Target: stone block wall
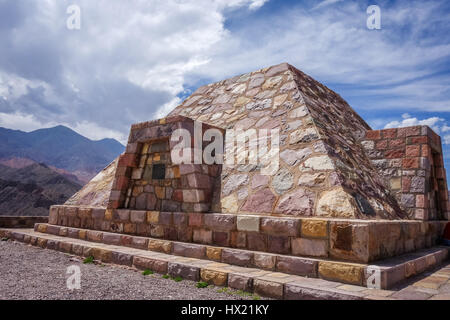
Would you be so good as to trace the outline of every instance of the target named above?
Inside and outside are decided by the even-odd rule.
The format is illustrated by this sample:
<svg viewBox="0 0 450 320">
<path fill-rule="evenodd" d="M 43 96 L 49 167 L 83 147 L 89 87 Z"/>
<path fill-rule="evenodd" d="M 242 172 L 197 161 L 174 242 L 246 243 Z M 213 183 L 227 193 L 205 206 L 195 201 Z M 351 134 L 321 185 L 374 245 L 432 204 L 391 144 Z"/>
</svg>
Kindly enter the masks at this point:
<svg viewBox="0 0 450 320">
<path fill-rule="evenodd" d="M 443 161 L 441 141 L 439 136 L 432 131 L 428 126 L 415 126 L 411 127 L 368 131 L 362 143 L 370 160 L 385 180 L 386 188 L 392 192 L 400 205 L 410 218 L 421 220 L 449 220 L 449 207 L 446 174 Z"/>
<path fill-rule="evenodd" d="M 220 188 L 215 188 L 216 183 L 220 185 L 221 166 L 215 164 L 211 165 L 199 164 L 173 164 L 171 158 L 171 151 L 176 143 L 170 140 L 172 133 L 178 129 L 186 129 L 194 138 L 194 120 L 179 116 L 132 125 L 126 152 L 120 156 L 117 167 L 110 197 L 107 208 L 117 208 L 140 210 L 174 211 L 193 212 L 210 212 L 214 198 L 214 191 L 220 192 Z M 202 124 L 203 131 L 213 127 Z M 190 151 L 194 153 L 194 147 Z"/>
<path fill-rule="evenodd" d="M 250 215 L 217 213 L 200 213 L 143 211 L 120 209 L 81 208 L 65 206 L 51 206 L 49 223 L 67 227 L 88 229 L 169 240 L 223 247 L 236 248 L 269 253 L 364 263 L 390 257 L 436 245 L 445 227 L 446 221 L 399 221 L 373 220 L 369 221 L 340 219 L 322 219 L 302 217 L 281 217 Z"/>
</svg>

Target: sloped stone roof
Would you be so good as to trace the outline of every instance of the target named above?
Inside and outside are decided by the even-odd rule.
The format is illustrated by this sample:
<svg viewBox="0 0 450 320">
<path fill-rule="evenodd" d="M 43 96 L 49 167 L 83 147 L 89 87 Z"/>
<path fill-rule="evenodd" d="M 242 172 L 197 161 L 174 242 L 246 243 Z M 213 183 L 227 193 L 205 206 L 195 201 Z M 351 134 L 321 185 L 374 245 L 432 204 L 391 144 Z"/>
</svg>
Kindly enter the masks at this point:
<svg viewBox="0 0 450 320">
<path fill-rule="evenodd" d="M 360 141 L 371 128 L 339 95 L 287 63 L 277 65 L 200 87 L 180 105 L 167 116 L 180 115 L 224 129 L 253 129 L 280 129 L 280 167 L 277 173 L 271 176 L 260 175 L 260 167 L 251 165 L 224 166 L 222 170 L 220 198 L 212 209 L 216 212 L 245 213 L 361 219 L 403 219 L 407 217 L 369 160 Z M 66 205 L 107 206 L 117 161 L 116 160 L 69 200 Z"/>
<path fill-rule="evenodd" d="M 66 201 L 65 205 L 81 206 L 98 207 L 106 208 L 107 206 L 111 191 L 116 169 L 117 168 L 118 158 L 115 159 L 115 160 L 100 172 L 87 184 L 80 190 L 69 199 Z"/>
<path fill-rule="evenodd" d="M 397 219 L 406 217 L 372 165 L 359 141 L 370 127 L 339 95 L 290 65 L 285 63 L 279 65 L 263 69 L 219 82 L 200 87 L 179 106 L 172 111 L 169 116 L 180 115 L 225 129 L 247 128 L 264 129 L 280 128 L 280 170 L 273 176 L 261 176 L 258 167 L 245 165 L 222 169 L 222 184 L 221 207 L 215 211 L 237 213 L 264 213 L 303 216 L 334 217 L 368 219 L 378 218 L 387 219 Z"/>
</svg>

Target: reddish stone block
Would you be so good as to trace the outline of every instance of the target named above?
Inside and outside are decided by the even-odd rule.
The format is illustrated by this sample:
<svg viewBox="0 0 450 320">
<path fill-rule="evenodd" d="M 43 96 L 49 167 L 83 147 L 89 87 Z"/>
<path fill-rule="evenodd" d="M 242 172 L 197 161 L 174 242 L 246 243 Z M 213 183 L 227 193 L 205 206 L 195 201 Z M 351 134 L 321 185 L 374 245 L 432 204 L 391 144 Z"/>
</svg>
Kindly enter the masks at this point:
<svg viewBox="0 0 450 320">
<path fill-rule="evenodd" d="M 60 241 L 52 240 L 48 240 L 47 243 L 46 248 L 52 250 L 58 250 L 59 242 Z"/>
<path fill-rule="evenodd" d="M 120 241 L 121 245 L 126 246 L 131 246 L 132 242 L 132 236 L 122 235 L 121 236 Z"/>
<path fill-rule="evenodd" d="M 130 218 L 131 222 L 136 223 L 141 223 L 145 222 L 147 214 L 146 211 L 140 211 L 132 210 L 130 213 Z"/>
<path fill-rule="evenodd" d="M 408 157 L 419 157 L 420 155 L 420 145 L 408 145 L 407 147 L 406 145 L 406 149 L 405 156 Z"/>
<path fill-rule="evenodd" d="M 235 230 L 236 228 L 236 218 L 234 215 L 222 214 L 205 214 L 204 219 L 204 225 L 214 230 L 228 231 Z"/>
<path fill-rule="evenodd" d="M 136 226 L 136 234 L 142 236 L 149 236 L 150 234 L 151 226 L 145 223 L 137 223 Z"/>
<path fill-rule="evenodd" d="M 189 187 L 194 188 L 206 189 L 211 187 L 210 178 L 208 175 L 193 173 L 194 174 L 190 174 L 187 176 L 188 178 Z"/>
<path fill-rule="evenodd" d="M 269 188 L 265 188 L 260 190 L 249 196 L 244 204 L 241 209 L 241 211 L 252 212 L 265 212 L 267 213 L 272 212 L 272 207 L 276 200 L 276 198 L 272 192 Z"/>
<path fill-rule="evenodd" d="M 175 189 L 172 195 L 172 200 L 180 202 L 183 202 L 183 190 L 177 189 L 176 191 Z"/>
<path fill-rule="evenodd" d="M 58 208 L 53 206 L 51 208 L 50 206 L 49 217 L 49 224 L 56 224 L 58 220 Z"/>
<path fill-rule="evenodd" d="M 245 232 L 240 232 L 234 231 L 232 232 L 231 233 L 231 247 L 240 248 L 246 248 L 247 244 L 247 236 Z"/>
<path fill-rule="evenodd" d="M 190 213 L 188 214 L 189 220 L 189 226 L 197 227 L 201 227 L 203 223 L 202 221 L 203 219 L 203 215 L 205 214 L 197 213 Z"/>
<path fill-rule="evenodd" d="M 199 243 L 207 244 L 211 244 L 212 242 L 212 232 L 211 230 L 199 229 L 195 229 L 193 232 L 193 241 Z"/>
<path fill-rule="evenodd" d="M 125 191 L 127 188 L 129 184 L 129 178 L 125 176 L 120 176 L 115 179 L 114 182 L 112 189 L 114 190 Z"/>
<path fill-rule="evenodd" d="M 419 208 L 426 208 L 425 195 L 416 195 L 416 207 Z"/>
<path fill-rule="evenodd" d="M 266 245 L 267 238 L 264 234 L 251 232 L 247 234 L 247 247 L 249 250 L 260 251 L 266 251 L 267 249 L 267 243 Z"/>
<path fill-rule="evenodd" d="M 431 157 L 431 150 L 429 146 L 427 145 L 422 145 L 422 149 L 421 154 L 422 157 Z"/>
<path fill-rule="evenodd" d="M 402 192 L 408 192 L 410 191 L 411 183 L 411 177 L 402 177 Z"/>
<path fill-rule="evenodd" d="M 390 159 L 402 158 L 403 157 L 405 153 L 403 148 L 399 148 L 397 149 L 396 149 L 385 151 L 384 156 L 385 154 L 385 158 Z"/>
<path fill-rule="evenodd" d="M 366 132 L 366 139 L 372 140 L 376 140 L 381 139 L 381 131 L 379 130 L 370 130 Z"/>
<path fill-rule="evenodd" d="M 123 265 L 132 266 L 133 261 L 133 257 L 132 255 L 118 252 L 112 252 L 112 257 L 111 255 L 112 261 L 112 262 L 116 264 Z"/>
<path fill-rule="evenodd" d="M 136 156 L 135 154 L 122 154 L 119 159 L 118 166 L 129 167 L 137 167 Z"/>
<path fill-rule="evenodd" d="M 130 210 L 122 209 L 118 209 L 120 210 L 114 210 L 113 213 L 113 220 L 120 221 L 130 221 Z"/>
<path fill-rule="evenodd" d="M 54 235 L 59 235 L 60 227 L 55 225 L 48 225 L 47 228 L 46 233 Z"/>
<path fill-rule="evenodd" d="M 147 269 L 152 270 L 158 273 L 167 273 L 168 267 L 168 262 L 164 261 L 157 261 L 153 259 L 144 257 L 137 257 L 136 255 L 133 259 L 133 264 L 136 268 L 141 269 Z"/>
<path fill-rule="evenodd" d="M 393 129 L 385 129 L 381 131 L 382 133 L 382 137 L 385 139 L 391 139 L 396 137 L 397 135 L 397 129 L 395 128 L 391 128 Z"/>
<path fill-rule="evenodd" d="M 267 251 L 273 253 L 288 254 L 290 250 L 290 244 L 289 237 L 285 236 L 270 236 L 269 234 L 267 242 L 268 246 L 268 247 Z"/>
<path fill-rule="evenodd" d="M 376 143 L 376 149 L 381 150 L 387 149 L 388 145 L 388 141 L 386 140 L 381 140 Z"/>
<path fill-rule="evenodd" d="M 397 148 L 405 145 L 405 139 L 394 139 L 389 141 L 389 148 L 394 149 L 392 148 Z"/>
<path fill-rule="evenodd" d="M 317 277 L 318 262 L 316 261 L 298 258 L 292 257 L 278 257 L 276 267 L 278 271 L 303 276 L 313 277 Z"/>
<path fill-rule="evenodd" d="M 238 274 L 229 274 L 228 277 L 228 287 L 235 289 L 240 290 L 247 292 L 252 292 L 253 290 L 253 278 Z"/>
<path fill-rule="evenodd" d="M 174 212 L 173 215 L 173 224 L 176 226 L 181 226 L 186 227 L 188 222 L 188 216 L 186 213 L 182 212 Z"/>
<path fill-rule="evenodd" d="M 171 212 L 160 212 L 159 217 L 159 224 L 165 225 L 169 226 L 172 225 L 172 216 L 173 216 Z"/>
<path fill-rule="evenodd" d="M 282 300 L 284 291 L 283 290 L 283 284 L 278 282 L 261 280 L 262 279 L 255 279 L 254 282 L 254 292 L 262 296 L 270 297 L 275 299 Z"/>
<path fill-rule="evenodd" d="M 223 249 L 222 254 L 222 262 L 234 265 L 243 266 L 248 266 L 246 267 L 252 266 L 253 262 L 253 254 L 252 252 L 236 250 L 228 249 Z"/>
<path fill-rule="evenodd" d="M 397 136 L 400 137 L 405 137 L 416 136 L 421 134 L 421 127 L 419 126 L 415 126 L 413 127 L 399 128 L 398 131 Z"/>
<path fill-rule="evenodd" d="M 265 233 L 275 235 L 294 236 L 298 236 L 300 233 L 300 221 L 297 219 L 293 219 L 271 218 L 261 218 L 261 231 Z"/>
<path fill-rule="evenodd" d="M 230 243 L 230 233 L 228 232 L 213 232 L 213 244 L 215 244 L 219 246 L 228 247 Z"/>
<path fill-rule="evenodd" d="M 89 230 L 86 235 L 87 236 L 87 240 L 95 242 L 101 242 L 102 240 L 103 233 L 102 232 Z"/>
<path fill-rule="evenodd" d="M 177 229 L 172 227 L 167 227 L 169 228 L 164 228 L 164 238 L 170 240 L 178 240 L 178 234 Z"/>
<path fill-rule="evenodd" d="M 78 239 L 79 237 L 79 230 L 77 229 L 69 228 L 68 231 L 67 236 L 71 238 Z"/>
<path fill-rule="evenodd" d="M 103 238 L 103 242 L 106 244 L 116 245 L 120 245 L 121 241 L 121 236 L 120 234 L 104 233 Z"/>
<path fill-rule="evenodd" d="M 200 277 L 200 268 L 192 266 L 169 262 L 168 265 L 168 274 L 172 276 L 173 277 L 180 277 L 184 279 L 195 281 L 199 281 Z"/>
<path fill-rule="evenodd" d="M 419 163 L 420 165 L 419 158 L 404 158 L 402 161 L 402 167 L 405 169 L 415 169 L 419 168 Z"/>
<path fill-rule="evenodd" d="M 425 136 L 422 136 L 418 137 L 411 137 L 407 139 L 407 144 L 427 144 L 428 140 L 429 139 Z"/>
<path fill-rule="evenodd" d="M 179 228 L 177 232 L 178 234 L 178 241 L 188 242 L 192 242 L 193 236 L 193 231 L 191 227 L 181 227 L 183 228 Z"/>
<path fill-rule="evenodd" d="M 147 249 L 148 245 L 148 240 L 147 238 L 139 237 L 132 237 L 131 242 L 131 246 L 135 248 L 142 249 Z"/>
<path fill-rule="evenodd" d="M 206 251 L 206 247 L 202 245 L 191 244 L 183 243 L 173 243 L 173 254 L 192 258 L 196 258 L 201 259 L 205 257 Z"/>
</svg>

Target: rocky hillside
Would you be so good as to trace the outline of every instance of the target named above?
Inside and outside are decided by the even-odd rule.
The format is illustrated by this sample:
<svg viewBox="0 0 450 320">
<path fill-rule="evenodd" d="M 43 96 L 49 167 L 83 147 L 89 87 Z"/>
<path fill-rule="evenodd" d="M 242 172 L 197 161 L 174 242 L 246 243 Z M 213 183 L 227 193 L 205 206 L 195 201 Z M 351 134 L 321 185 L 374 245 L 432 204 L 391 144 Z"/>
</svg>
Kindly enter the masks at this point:
<svg viewBox="0 0 450 320">
<path fill-rule="evenodd" d="M 74 194 L 81 189 L 81 184 L 57 172 L 46 165 L 37 163 L 21 168 L 11 168 L 0 164 L 0 215 L 8 215 L 19 216 L 48 215 L 48 209 L 51 205 L 63 203 Z"/>
</svg>

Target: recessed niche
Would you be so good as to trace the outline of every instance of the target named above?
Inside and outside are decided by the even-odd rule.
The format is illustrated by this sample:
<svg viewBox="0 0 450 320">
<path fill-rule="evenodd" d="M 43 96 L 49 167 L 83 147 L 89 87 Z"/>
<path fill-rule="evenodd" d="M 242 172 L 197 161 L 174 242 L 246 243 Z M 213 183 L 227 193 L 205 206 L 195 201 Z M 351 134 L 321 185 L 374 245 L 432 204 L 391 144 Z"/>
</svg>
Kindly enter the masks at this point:
<svg viewBox="0 0 450 320">
<path fill-rule="evenodd" d="M 152 179 L 154 180 L 158 180 L 165 179 L 165 168 L 166 168 L 165 164 L 153 164 L 152 173 Z"/>
</svg>

